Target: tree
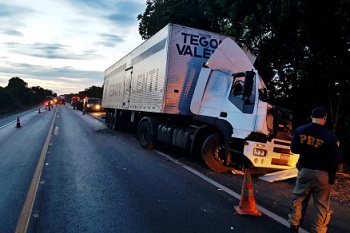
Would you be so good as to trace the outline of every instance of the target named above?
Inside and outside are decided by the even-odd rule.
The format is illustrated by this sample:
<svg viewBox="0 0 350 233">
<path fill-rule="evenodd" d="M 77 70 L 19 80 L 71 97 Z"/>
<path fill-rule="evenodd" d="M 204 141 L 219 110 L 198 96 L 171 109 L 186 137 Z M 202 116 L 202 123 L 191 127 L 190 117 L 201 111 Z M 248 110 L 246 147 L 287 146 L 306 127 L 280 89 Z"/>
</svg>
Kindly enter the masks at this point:
<svg viewBox="0 0 350 233">
<path fill-rule="evenodd" d="M 28 88 L 28 84 L 19 77 L 14 77 L 9 80 L 8 85 L 4 88 L 0 87 L 0 114 L 3 114 L 14 111 L 19 110 L 39 104 L 45 100 L 46 96 L 52 96 L 53 94 L 51 90 L 47 90 L 40 87 L 39 86 Z"/>
<path fill-rule="evenodd" d="M 80 97 L 83 98 L 87 96 L 87 97 L 102 98 L 103 89 L 102 87 L 92 86 L 88 88 L 83 91 L 80 91 L 79 94 Z"/>
<path fill-rule="evenodd" d="M 12 78 L 8 81 L 7 89 L 8 88 L 14 90 L 24 90 L 28 88 L 28 84 L 18 77 L 14 77 Z"/>
<path fill-rule="evenodd" d="M 204 6 L 204 1 L 200 0 L 147 0 L 146 5 L 146 10 L 142 15 L 138 15 L 137 19 L 140 21 L 139 26 L 139 30 L 140 34 L 143 39 L 147 39 L 153 35 L 158 31 L 169 23 L 177 24 L 218 32 L 219 28 L 218 29 L 217 24 L 209 20 L 206 16 Z"/>
<path fill-rule="evenodd" d="M 28 84 L 18 77 L 14 77 L 10 79 L 6 88 L 6 89 L 10 91 L 17 101 L 14 101 L 19 105 L 21 105 L 21 103 L 28 103 L 26 102 L 30 101 L 30 93 L 28 88 Z"/>
<path fill-rule="evenodd" d="M 345 144 L 350 145 L 350 83 L 350 1 L 346 0 L 298 0 L 294 1 L 286 0 L 255 1 L 249 0 L 209 0 L 195 1 L 191 4 L 184 0 L 176 1 L 179 5 L 170 0 L 154 1 L 148 0 L 145 13 L 137 18 L 140 22 L 139 30 L 142 38 L 148 38 L 168 23 L 177 23 L 229 35 L 235 38 L 239 44 L 248 46 L 258 57 L 255 66 L 266 83 L 270 92 L 270 102 L 292 109 L 294 113 L 294 124 L 299 125 L 305 123 L 309 117 L 311 109 L 317 105 L 322 105 L 330 109 L 329 122 L 329 127 L 338 133 L 343 139 Z M 193 15 L 182 16 L 186 10 L 190 12 L 197 11 L 193 20 L 185 21 Z M 346 150 L 350 153 L 349 145 Z"/>
<path fill-rule="evenodd" d="M 0 87 L 0 115 L 3 114 L 7 113 L 11 110 L 14 110 L 15 108 L 14 104 L 14 100 L 10 93 L 4 88 Z"/>
</svg>

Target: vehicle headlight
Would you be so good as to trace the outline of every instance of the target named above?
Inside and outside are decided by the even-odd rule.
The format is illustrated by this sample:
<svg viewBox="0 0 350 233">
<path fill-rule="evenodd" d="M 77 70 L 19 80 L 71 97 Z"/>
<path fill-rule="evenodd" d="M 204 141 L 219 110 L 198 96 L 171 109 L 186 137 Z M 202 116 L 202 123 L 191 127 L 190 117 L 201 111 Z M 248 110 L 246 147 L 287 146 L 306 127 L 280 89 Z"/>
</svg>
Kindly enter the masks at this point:
<svg viewBox="0 0 350 233">
<path fill-rule="evenodd" d="M 267 151 L 262 149 L 256 148 L 254 148 L 253 153 L 254 156 L 265 157 L 266 157 L 267 153 Z"/>
</svg>

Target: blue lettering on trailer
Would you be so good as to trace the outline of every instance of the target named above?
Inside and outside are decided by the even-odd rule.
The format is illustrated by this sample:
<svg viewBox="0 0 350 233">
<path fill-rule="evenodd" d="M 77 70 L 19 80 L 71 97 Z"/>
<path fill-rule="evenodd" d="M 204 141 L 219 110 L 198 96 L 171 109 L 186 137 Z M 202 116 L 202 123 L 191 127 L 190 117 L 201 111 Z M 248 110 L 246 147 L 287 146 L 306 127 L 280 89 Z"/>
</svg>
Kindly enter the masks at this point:
<svg viewBox="0 0 350 233">
<path fill-rule="evenodd" d="M 208 59 L 218 46 L 218 45 L 222 42 L 212 38 L 211 37 L 210 35 L 201 34 L 195 35 L 197 34 L 191 34 L 182 32 L 181 34 L 183 37 L 183 45 L 177 44 L 176 43 L 176 47 L 179 55 L 187 56 L 188 55 L 192 57 L 204 58 Z"/>
</svg>

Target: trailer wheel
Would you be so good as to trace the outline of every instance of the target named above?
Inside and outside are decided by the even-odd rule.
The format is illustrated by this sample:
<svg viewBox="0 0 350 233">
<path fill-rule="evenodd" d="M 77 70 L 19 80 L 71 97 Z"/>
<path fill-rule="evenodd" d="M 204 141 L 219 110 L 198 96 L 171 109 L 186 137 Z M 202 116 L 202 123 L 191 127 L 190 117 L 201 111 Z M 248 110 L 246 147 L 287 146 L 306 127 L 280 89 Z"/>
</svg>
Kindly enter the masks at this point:
<svg viewBox="0 0 350 233">
<path fill-rule="evenodd" d="M 105 123 L 107 126 L 108 122 L 108 112 L 106 112 L 105 117 Z"/>
<path fill-rule="evenodd" d="M 115 130 L 116 124 L 116 114 L 115 113 L 111 113 L 111 127 L 114 131 Z"/>
<path fill-rule="evenodd" d="M 109 128 L 111 125 L 111 114 L 112 113 L 108 112 L 106 114 L 106 123 Z"/>
<path fill-rule="evenodd" d="M 204 142 L 202 149 L 202 156 L 204 160 L 208 167 L 214 171 L 219 172 L 227 172 L 231 170 L 229 167 L 225 166 L 224 161 L 224 140 L 219 133 L 215 133 L 208 136 L 206 140 Z"/>
<path fill-rule="evenodd" d="M 140 145 L 144 148 L 148 150 L 153 149 L 155 144 L 151 130 L 152 125 L 151 124 L 149 121 L 145 120 L 139 125 L 138 133 L 138 137 Z"/>
<path fill-rule="evenodd" d="M 123 118 L 121 114 L 123 114 L 119 111 L 118 110 L 114 116 L 115 122 L 114 126 L 114 130 L 119 131 L 124 130 L 125 125 L 125 121 L 124 123 Z"/>
</svg>

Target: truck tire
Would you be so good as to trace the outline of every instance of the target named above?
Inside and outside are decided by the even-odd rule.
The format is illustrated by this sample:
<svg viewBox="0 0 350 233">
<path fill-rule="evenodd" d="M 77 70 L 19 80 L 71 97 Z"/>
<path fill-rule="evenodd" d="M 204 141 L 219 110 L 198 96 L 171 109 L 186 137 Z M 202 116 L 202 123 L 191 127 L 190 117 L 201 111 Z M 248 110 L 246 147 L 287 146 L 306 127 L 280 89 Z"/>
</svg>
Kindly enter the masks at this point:
<svg viewBox="0 0 350 233">
<path fill-rule="evenodd" d="M 192 132 L 188 130 L 186 130 L 186 131 L 183 138 L 182 147 L 183 149 L 188 150 L 190 146 Z"/>
<path fill-rule="evenodd" d="M 119 111 L 118 110 L 114 116 L 115 121 L 114 130 L 117 131 L 121 131 L 125 129 L 125 120 L 123 119 L 123 115 L 122 115 L 123 113 Z"/>
<path fill-rule="evenodd" d="M 161 142 L 162 142 L 162 132 L 163 134 L 162 130 L 163 126 L 161 123 L 158 127 L 157 134 L 157 140 Z"/>
<path fill-rule="evenodd" d="M 186 130 L 184 129 L 180 129 L 177 136 L 176 141 L 176 146 L 180 148 L 182 148 L 183 144 L 183 140 Z"/>
<path fill-rule="evenodd" d="M 177 140 L 178 134 L 180 130 L 179 128 L 175 128 L 173 132 L 172 141 L 172 145 L 175 146 L 176 146 L 176 142 Z"/>
<path fill-rule="evenodd" d="M 112 113 L 108 112 L 106 114 L 106 123 L 108 127 L 111 127 L 111 114 Z"/>
<path fill-rule="evenodd" d="M 111 113 L 110 118 L 111 122 L 110 127 L 114 130 L 115 130 L 116 122 L 116 117 L 114 113 Z"/>
<path fill-rule="evenodd" d="M 106 112 L 105 117 L 105 123 L 107 126 L 108 120 L 108 112 Z"/>
<path fill-rule="evenodd" d="M 138 132 L 138 137 L 140 145 L 145 149 L 149 150 L 154 148 L 154 144 L 155 144 L 151 130 L 152 126 L 150 122 L 146 120 L 145 120 L 139 125 Z"/>
<path fill-rule="evenodd" d="M 166 133 L 166 143 L 167 145 L 171 145 L 172 144 L 172 140 L 174 129 L 174 128 L 175 127 L 169 126 Z"/>
<path fill-rule="evenodd" d="M 214 133 L 214 134 L 209 135 L 205 141 L 204 141 L 202 149 L 202 156 L 207 166 L 212 170 L 218 172 L 227 172 L 231 170 L 233 170 L 226 166 L 225 167 L 223 156 L 224 158 L 224 140 L 222 136 L 218 133 Z"/>
</svg>

